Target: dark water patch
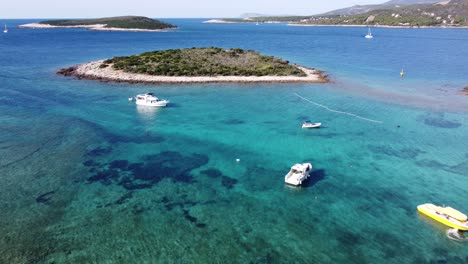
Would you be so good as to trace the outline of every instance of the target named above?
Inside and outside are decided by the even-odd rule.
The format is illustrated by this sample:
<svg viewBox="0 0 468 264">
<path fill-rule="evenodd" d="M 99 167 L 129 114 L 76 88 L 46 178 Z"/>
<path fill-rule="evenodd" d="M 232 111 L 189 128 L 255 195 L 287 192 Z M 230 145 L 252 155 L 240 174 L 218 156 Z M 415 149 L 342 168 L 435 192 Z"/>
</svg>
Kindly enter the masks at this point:
<svg viewBox="0 0 468 264">
<path fill-rule="evenodd" d="M 143 167 L 144 163 L 131 163 L 128 165 L 126 170 L 133 171 L 131 170 L 139 169 Z"/>
<path fill-rule="evenodd" d="M 433 264 L 449 264 L 448 260 L 446 259 L 438 259 L 436 260 L 432 260 L 428 263 Z"/>
<path fill-rule="evenodd" d="M 411 205 L 411 199 L 406 195 L 404 193 L 405 190 L 401 188 L 397 189 L 396 188 L 392 189 L 384 188 L 378 188 L 373 190 L 373 195 L 381 204 L 383 208 L 389 204 L 393 204 L 392 207 L 397 208 L 403 209 L 408 216 L 414 216 L 414 209 Z M 383 215 L 387 212 L 383 211 L 379 215 Z M 375 207 L 373 210 L 377 210 Z"/>
<path fill-rule="evenodd" d="M 278 121 L 263 121 L 264 124 L 278 124 Z"/>
<path fill-rule="evenodd" d="M 96 170 L 95 174 L 88 178 L 88 182 L 100 182 L 103 184 L 108 185 L 114 182 L 128 190 L 135 190 L 149 188 L 158 183 L 165 178 L 168 178 L 175 182 L 191 184 L 195 181 L 191 171 L 208 163 L 209 160 L 207 156 L 199 154 L 194 154 L 190 156 L 183 156 L 177 152 L 171 152 L 167 151 L 159 154 L 143 156 L 140 160 L 145 161 L 138 163 L 130 163 L 126 160 L 115 160 L 104 166 Z"/>
<path fill-rule="evenodd" d="M 40 195 L 36 198 L 36 202 L 38 203 L 42 203 L 46 204 L 51 200 L 53 195 L 55 192 L 56 191 L 51 191 Z"/>
<path fill-rule="evenodd" d="M 93 160 L 88 160 L 82 163 L 84 164 L 82 165 L 90 167 L 91 166 L 97 166 L 100 164 L 98 163 L 97 163 Z"/>
<path fill-rule="evenodd" d="M 303 182 L 302 187 L 307 188 L 313 187 L 315 185 L 320 181 L 321 181 L 324 179 L 325 179 L 327 173 L 325 169 L 312 169 L 312 173 L 311 171 L 310 176 L 306 181 Z"/>
<path fill-rule="evenodd" d="M 403 159 L 412 159 L 416 157 L 420 154 L 425 153 L 425 152 L 415 148 L 409 148 L 397 149 L 391 146 L 383 145 L 376 146 L 372 145 L 371 145 L 367 147 L 373 152 L 377 154 L 383 154 L 388 156 L 392 156 Z"/>
<path fill-rule="evenodd" d="M 447 256 L 449 252 L 448 251 L 447 249 L 438 247 L 436 247 L 432 249 L 432 253 L 433 251 L 434 255 L 441 256 Z"/>
<path fill-rule="evenodd" d="M 183 105 L 176 103 L 172 103 L 172 102 L 165 107 L 166 108 L 181 108 L 182 106 Z"/>
<path fill-rule="evenodd" d="M 119 174 L 116 170 L 110 169 L 103 169 L 105 170 L 98 171 L 92 176 L 88 178 L 88 182 L 90 183 L 95 182 L 100 182 L 105 185 L 107 185 L 111 184 L 112 180 L 118 179 L 119 178 Z"/>
<path fill-rule="evenodd" d="M 123 170 L 127 169 L 128 165 L 128 160 L 113 160 L 109 165 L 110 169 L 118 169 Z"/>
<path fill-rule="evenodd" d="M 414 255 L 410 247 L 409 248 L 405 242 L 406 241 L 402 241 L 395 235 L 386 231 L 382 231 L 381 229 L 375 229 L 373 230 L 369 230 L 369 233 L 373 235 L 373 239 L 379 247 L 380 251 L 382 251 L 385 259 L 389 259 L 396 258 L 403 256 L 409 256 Z"/>
<path fill-rule="evenodd" d="M 112 144 L 119 143 L 134 143 L 138 144 L 151 143 L 160 143 L 166 140 L 165 139 L 165 138 L 161 136 L 151 133 L 151 131 L 142 131 L 142 135 L 140 136 L 136 136 L 134 137 L 125 135 L 111 134 L 105 138 Z"/>
<path fill-rule="evenodd" d="M 210 168 L 202 171 L 201 172 L 201 173 L 211 178 L 218 178 L 224 175 L 222 173 L 220 170 L 212 168 Z"/>
<path fill-rule="evenodd" d="M 453 173 L 465 176 L 467 171 L 468 171 L 468 161 L 463 161 L 457 164 L 452 166 L 445 164 L 439 162 L 435 160 L 431 160 L 425 159 L 423 160 L 417 161 L 416 163 L 418 166 L 427 167 L 434 169 L 443 170 Z"/>
<path fill-rule="evenodd" d="M 119 205 L 120 205 L 127 202 L 129 200 L 133 197 L 133 192 L 128 192 L 122 196 L 117 200 L 113 203 Z"/>
<path fill-rule="evenodd" d="M 201 171 L 201 173 L 211 178 L 221 178 L 221 182 L 222 186 L 228 189 L 232 189 L 238 182 L 238 180 L 224 175 L 220 170 L 214 168 L 211 168 Z"/>
<path fill-rule="evenodd" d="M 223 186 L 228 189 L 230 189 L 234 188 L 234 185 L 238 183 L 238 180 L 227 176 L 222 176 L 221 181 L 222 186 Z"/>
<path fill-rule="evenodd" d="M 171 211 L 179 207 L 181 211 L 178 212 L 182 212 L 183 217 L 191 223 L 195 224 L 196 227 L 201 228 L 205 228 L 206 224 L 205 223 L 201 223 L 199 222 L 197 217 L 191 215 L 190 212 L 190 208 L 198 204 L 197 202 L 188 200 L 189 201 L 170 202 L 168 198 L 167 197 L 163 197 L 162 201 L 164 202 L 164 206 L 167 211 Z"/>
<path fill-rule="evenodd" d="M 437 113 L 439 114 L 434 114 L 424 117 L 424 123 L 427 125 L 434 127 L 443 128 L 447 128 L 451 129 L 460 127 L 462 125 L 459 122 L 446 119 L 445 118 L 445 114 L 443 113 Z"/>
<path fill-rule="evenodd" d="M 253 192 L 264 191 L 268 191 L 275 188 L 271 181 L 270 177 L 258 177 L 265 175 L 284 175 L 287 173 L 284 171 L 268 169 L 260 166 L 252 166 L 248 168 L 246 173 L 242 177 L 241 182 L 249 182 L 249 184 L 243 186 L 248 190 Z M 279 181 L 278 184 L 282 184 Z"/>
<path fill-rule="evenodd" d="M 145 189 L 150 188 L 154 185 L 153 183 L 135 180 L 129 179 L 131 178 L 125 177 L 127 178 L 122 178 L 124 179 L 117 184 L 119 185 L 130 191 L 135 190 Z"/>
<path fill-rule="evenodd" d="M 336 133 L 314 133 L 313 135 L 314 137 L 327 138 L 334 138 L 340 136 L 340 134 Z M 323 130 L 322 126 L 320 129 L 321 130 Z"/>
<path fill-rule="evenodd" d="M 458 164 L 453 166 L 449 166 L 447 170 L 454 173 L 462 175 L 467 175 L 468 169 L 468 161 L 464 161 Z"/>
<path fill-rule="evenodd" d="M 229 119 L 222 121 L 223 124 L 232 125 L 239 125 L 247 123 L 243 120 L 239 119 Z"/>
<path fill-rule="evenodd" d="M 199 203 L 194 201 L 188 200 L 184 200 L 186 201 L 176 202 L 169 202 L 169 201 L 164 204 L 165 208 L 169 211 L 173 210 L 175 208 L 182 208 L 180 209 L 188 208 L 192 207 L 198 204 Z"/>
<path fill-rule="evenodd" d="M 423 159 L 425 160 L 419 160 L 415 162 L 417 166 L 427 167 L 437 169 L 443 169 L 448 166 L 447 165 L 439 162 L 435 160 Z"/>
<path fill-rule="evenodd" d="M 105 138 L 107 142 L 111 144 L 122 143 L 135 143 L 139 144 L 148 143 L 158 143 L 162 142 L 166 140 L 164 137 L 154 134 L 150 131 L 147 134 L 146 131 L 141 131 L 141 134 L 137 136 L 131 136 L 127 133 L 123 134 L 123 135 L 111 132 L 110 130 L 103 126 L 88 120 L 78 118 L 72 121 L 77 123 L 81 122 L 85 126 L 89 127 L 102 136 L 102 138 Z"/>
<path fill-rule="evenodd" d="M 311 119 L 307 116 L 301 115 L 297 117 L 296 120 L 303 121 L 303 122 Z"/>
<path fill-rule="evenodd" d="M 184 217 L 188 220 L 193 223 L 195 223 L 199 220 L 197 218 L 190 215 L 188 210 L 184 209 L 181 211 L 183 211 Z"/>
<path fill-rule="evenodd" d="M 103 147 L 99 146 L 99 147 L 93 149 L 87 152 L 86 155 L 87 156 L 93 157 L 100 156 L 108 154 L 112 151 L 112 147 L 108 146 L 109 147 Z"/>
<path fill-rule="evenodd" d="M 94 173 L 97 172 L 97 169 L 95 168 L 91 168 L 87 171 L 90 173 Z"/>
<path fill-rule="evenodd" d="M 364 241 L 363 237 L 359 234 L 356 234 L 344 228 L 339 228 L 339 229 L 335 231 L 336 236 L 335 236 L 340 243 L 345 247 L 350 246 L 348 245 L 358 246 L 358 245 L 363 243 Z"/>
<path fill-rule="evenodd" d="M 165 196 L 161 199 L 161 203 L 162 202 L 166 204 L 170 201 L 168 197 Z"/>
</svg>

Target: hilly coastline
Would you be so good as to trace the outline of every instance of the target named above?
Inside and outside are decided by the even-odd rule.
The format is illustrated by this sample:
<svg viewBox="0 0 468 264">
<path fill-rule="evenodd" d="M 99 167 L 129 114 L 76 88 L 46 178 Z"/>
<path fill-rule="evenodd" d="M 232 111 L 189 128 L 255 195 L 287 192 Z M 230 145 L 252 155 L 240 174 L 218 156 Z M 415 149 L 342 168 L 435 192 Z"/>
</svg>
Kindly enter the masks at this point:
<svg viewBox="0 0 468 264">
<path fill-rule="evenodd" d="M 451 0 L 436 2 L 433 0 L 392 0 L 379 5 L 371 5 L 357 6 L 331 11 L 320 15 L 302 16 L 253 17 L 241 19 L 223 19 L 219 22 L 238 23 L 260 22 L 267 23 L 281 22 L 302 26 L 313 25 L 358 26 L 380 26 L 403 27 L 468 27 L 468 0 Z"/>
</svg>

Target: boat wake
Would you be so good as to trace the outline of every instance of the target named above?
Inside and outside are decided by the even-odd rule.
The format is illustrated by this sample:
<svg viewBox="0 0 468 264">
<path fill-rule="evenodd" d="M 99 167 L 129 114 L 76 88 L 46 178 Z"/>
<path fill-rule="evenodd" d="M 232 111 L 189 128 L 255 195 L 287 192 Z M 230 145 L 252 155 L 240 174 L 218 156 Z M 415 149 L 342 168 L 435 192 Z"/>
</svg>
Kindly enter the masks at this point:
<svg viewBox="0 0 468 264">
<path fill-rule="evenodd" d="M 462 242 L 468 242 L 468 232 L 459 231 L 458 229 L 448 229 L 446 232 L 446 234 L 447 238 L 448 238 L 455 241 Z"/>
<path fill-rule="evenodd" d="M 360 119 L 370 122 L 379 123 L 383 123 L 383 121 L 380 121 L 367 118 L 351 113 L 342 111 L 335 110 L 330 108 L 326 106 L 312 101 L 296 93 L 294 93 L 296 96 L 310 103 L 323 108 L 331 112 L 347 115 Z"/>
</svg>

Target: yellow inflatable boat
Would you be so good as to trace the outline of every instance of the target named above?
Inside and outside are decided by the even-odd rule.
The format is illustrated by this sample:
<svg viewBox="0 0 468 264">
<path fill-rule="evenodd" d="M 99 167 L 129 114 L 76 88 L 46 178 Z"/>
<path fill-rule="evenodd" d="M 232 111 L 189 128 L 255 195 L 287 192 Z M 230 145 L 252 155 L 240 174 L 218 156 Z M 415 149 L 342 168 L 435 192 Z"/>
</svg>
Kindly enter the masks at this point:
<svg viewBox="0 0 468 264">
<path fill-rule="evenodd" d="M 417 207 L 418 211 L 430 217 L 435 220 L 448 226 L 459 230 L 468 231 L 468 220 L 466 215 L 462 213 L 457 210 L 450 207 L 442 207 L 427 203 L 428 204 L 422 204 Z"/>
</svg>

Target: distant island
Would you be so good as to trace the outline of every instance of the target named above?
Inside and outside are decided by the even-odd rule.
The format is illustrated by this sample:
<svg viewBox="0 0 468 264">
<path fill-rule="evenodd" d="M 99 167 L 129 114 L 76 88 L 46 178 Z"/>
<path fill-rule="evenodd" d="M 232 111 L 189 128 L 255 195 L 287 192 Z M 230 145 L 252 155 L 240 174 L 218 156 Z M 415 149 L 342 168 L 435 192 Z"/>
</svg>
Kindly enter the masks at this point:
<svg viewBox="0 0 468 264">
<path fill-rule="evenodd" d="M 211 23 L 273 23 L 278 22 L 287 23 L 292 26 L 366 26 L 389 27 L 468 27 L 468 1 L 464 0 L 448 0 L 444 1 L 430 0 L 392 0 L 379 5 L 355 6 L 341 9 L 325 13 L 326 14 L 307 16 L 280 16 L 254 17 L 234 19 L 230 18 L 211 20 Z"/>
<path fill-rule="evenodd" d="M 252 50 L 245 50 L 237 48 L 231 49 L 224 49 L 215 47 L 199 48 L 175 49 L 148 52 L 137 55 L 121 57 L 115 57 L 111 59 L 96 61 L 61 69 L 57 73 L 66 76 L 71 76 L 79 78 L 107 81 L 138 83 L 180 83 L 215 82 L 328 82 L 327 76 L 321 71 L 290 64 L 288 61 L 271 56 L 266 56 Z"/>
<path fill-rule="evenodd" d="M 467 86 L 463 88 L 460 92 L 463 94 L 468 96 L 468 86 Z"/>
<path fill-rule="evenodd" d="M 63 20 L 50 20 L 27 24 L 19 25 L 18 28 L 86 28 L 91 30 L 112 31 L 163 31 L 177 28 L 177 26 L 157 20 L 140 16 L 121 16 L 117 17 L 114 17 L 91 19 Z"/>
</svg>

